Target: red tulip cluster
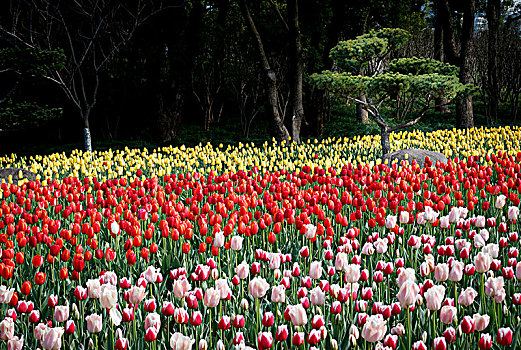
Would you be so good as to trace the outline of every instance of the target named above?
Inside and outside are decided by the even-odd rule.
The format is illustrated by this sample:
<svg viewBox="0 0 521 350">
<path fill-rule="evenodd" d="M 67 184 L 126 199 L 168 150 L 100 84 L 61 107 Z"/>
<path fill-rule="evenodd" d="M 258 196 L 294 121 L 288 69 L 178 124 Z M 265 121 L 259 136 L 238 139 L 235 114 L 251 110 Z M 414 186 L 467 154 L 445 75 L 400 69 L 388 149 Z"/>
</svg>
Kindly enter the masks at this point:
<svg viewBox="0 0 521 350">
<path fill-rule="evenodd" d="M 468 347 L 486 349 L 501 346 L 521 347 L 516 331 L 520 325 L 521 305 L 518 221 L 521 185 L 521 154 L 513 158 L 501 153 L 484 158 L 452 159 L 447 164 L 427 162 L 423 169 L 416 165 L 347 165 L 340 171 L 306 167 L 293 173 L 285 170 L 261 174 L 255 171 L 220 174 L 174 174 L 160 178 L 119 178 L 101 182 L 94 178 L 53 180 L 48 186 L 38 181 L 1 185 L 0 222 L 0 302 L 2 306 L 0 337 L 13 350 L 23 346 L 48 349 L 76 347 L 78 342 L 111 349 L 144 348 L 146 342 L 174 349 L 284 348 L 303 346 L 310 349 L 368 348 L 395 349 L 440 349 Z"/>
</svg>

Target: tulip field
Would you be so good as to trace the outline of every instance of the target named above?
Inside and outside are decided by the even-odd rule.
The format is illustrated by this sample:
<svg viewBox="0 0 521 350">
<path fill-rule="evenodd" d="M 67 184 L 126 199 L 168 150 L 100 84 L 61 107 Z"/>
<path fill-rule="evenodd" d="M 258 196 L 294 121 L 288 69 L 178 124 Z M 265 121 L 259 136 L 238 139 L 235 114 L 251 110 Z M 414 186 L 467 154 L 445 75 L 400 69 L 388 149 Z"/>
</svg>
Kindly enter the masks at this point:
<svg viewBox="0 0 521 350">
<path fill-rule="evenodd" d="M 203 145 L 187 147 L 43 155 L 28 157 L 0 156 L 0 168 L 19 167 L 38 174 L 35 181 L 13 177 L 0 184 L 0 349 L 276 349 L 516 349 L 521 347 L 521 273 L 519 208 L 521 199 L 521 127 L 400 133 L 390 135 L 393 149 L 424 148 L 446 153 L 448 164 L 426 160 L 422 168 L 415 161 L 387 164 L 378 159 L 379 136 L 276 144 Z"/>
</svg>

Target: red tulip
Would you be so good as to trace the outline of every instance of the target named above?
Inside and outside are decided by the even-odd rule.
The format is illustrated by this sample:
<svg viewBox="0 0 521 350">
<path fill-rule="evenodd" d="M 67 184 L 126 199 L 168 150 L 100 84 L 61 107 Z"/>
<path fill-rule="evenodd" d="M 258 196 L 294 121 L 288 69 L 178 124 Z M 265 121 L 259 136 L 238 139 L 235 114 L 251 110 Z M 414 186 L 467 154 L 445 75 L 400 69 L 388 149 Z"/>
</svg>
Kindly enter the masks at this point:
<svg viewBox="0 0 521 350">
<path fill-rule="evenodd" d="M 499 328 L 497 332 L 497 342 L 499 345 L 506 346 L 510 345 L 512 343 L 513 333 L 511 329 L 509 328 Z"/>
</svg>

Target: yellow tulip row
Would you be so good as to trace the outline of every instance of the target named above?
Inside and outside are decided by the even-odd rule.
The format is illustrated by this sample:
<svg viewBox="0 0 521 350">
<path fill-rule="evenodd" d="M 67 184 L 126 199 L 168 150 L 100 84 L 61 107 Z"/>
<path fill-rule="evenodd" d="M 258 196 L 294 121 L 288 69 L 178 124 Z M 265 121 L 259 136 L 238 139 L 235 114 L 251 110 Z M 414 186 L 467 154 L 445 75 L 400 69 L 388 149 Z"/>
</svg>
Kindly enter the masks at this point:
<svg viewBox="0 0 521 350">
<path fill-rule="evenodd" d="M 206 174 L 213 170 L 215 173 L 234 172 L 258 167 L 260 172 L 271 172 L 283 169 L 290 171 L 306 166 L 326 168 L 333 167 L 338 171 L 347 163 L 368 163 L 372 165 L 379 162 L 380 135 L 364 135 L 351 138 L 329 138 L 322 140 L 311 140 L 298 144 L 291 141 L 278 144 L 274 142 L 264 142 L 261 146 L 250 143 L 239 143 L 233 146 L 202 144 L 192 147 L 163 147 L 152 150 L 145 149 L 131 149 L 85 152 L 76 149 L 70 154 L 60 153 L 44 156 L 17 157 L 13 154 L 0 157 L 0 168 L 17 167 L 27 169 L 35 173 L 42 179 L 62 178 L 66 176 L 85 177 L 97 177 L 102 180 L 108 178 L 133 177 L 140 168 L 148 176 L 162 176 L 176 172 L 198 172 Z M 426 133 L 418 130 L 402 131 L 391 134 L 390 139 L 392 150 L 411 148 L 421 148 L 443 153 L 449 157 L 459 156 L 482 155 L 505 151 L 510 155 L 514 155 L 521 150 L 521 128 L 516 126 L 515 127 L 475 128 L 466 130 L 452 129 L 439 130 Z"/>
</svg>

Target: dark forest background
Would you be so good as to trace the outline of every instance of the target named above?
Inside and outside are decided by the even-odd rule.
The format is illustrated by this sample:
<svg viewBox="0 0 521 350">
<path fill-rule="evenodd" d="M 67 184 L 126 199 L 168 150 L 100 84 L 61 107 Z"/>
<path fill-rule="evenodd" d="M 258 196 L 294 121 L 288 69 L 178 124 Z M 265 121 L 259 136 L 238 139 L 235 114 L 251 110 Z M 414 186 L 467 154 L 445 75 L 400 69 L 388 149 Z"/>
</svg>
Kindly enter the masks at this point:
<svg viewBox="0 0 521 350">
<path fill-rule="evenodd" d="M 434 58 L 460 67 L 460 81 L 477 85 L 477 93 L 462 104 L 435 111 L 416 127 L 428 130 L 444 127 L 471 127 L 475 125 L 518 124 L 519 97 L 521 92 L 521 12 L 515 1 L 486 0 L 372 0 L 286 0 L 216 0 L 210 1 L 150 0 L 109 1 L 105 0 L 7 0 L 0 3 L 0 153 L 41 153 L 85 147 L 85 131 L 89 129 L 94 149 L 118 145 L 151 146 L 205 143 L 254 142 L 291 137 L 297 141 L 312 137 L 349 136 L 377 131 L 377 127 L 361 117 L 355 106 L 346 106 L 344 101 L 312 87 L 308 78 L 312 73 L 334 68 L 329 56 L 329 50 L 340 41 L 350 39 L 378 28 L 402 28 L 412 33 L 411 40 L 394 56 Z"/>
</svg>

